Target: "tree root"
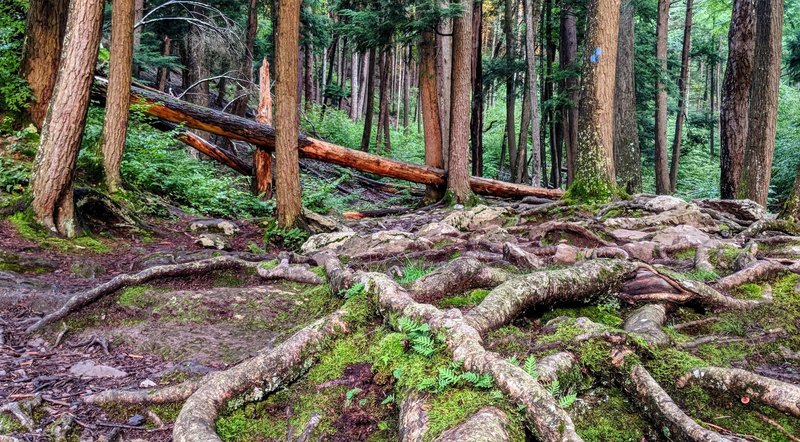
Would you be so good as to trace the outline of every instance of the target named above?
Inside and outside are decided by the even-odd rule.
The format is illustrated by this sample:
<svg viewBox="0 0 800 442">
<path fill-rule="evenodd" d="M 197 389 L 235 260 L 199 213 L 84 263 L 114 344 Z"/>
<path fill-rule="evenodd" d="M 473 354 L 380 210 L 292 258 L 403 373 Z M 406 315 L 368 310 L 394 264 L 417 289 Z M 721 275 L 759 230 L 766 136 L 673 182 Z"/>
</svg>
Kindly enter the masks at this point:
<svg viewBox="0 0 800 442">
<path fill-rule="evenodd" d="M 462 258 L 451 261 L 437 271 L 419 279 L 411 285 L 410 290 L 416 299 L 427 298 L 436 299 L 447 294 L 457 293 L 478 288 L 492 288 L 508 280 L 510 276 L 507 272 L 490 267 L 473 258 Z"/>
<path fill-rule="evenodd" d="M 794 221 L 781 219 L 764 219 L 755 222 L 745 230 L 739 234 L 737 238 L 743 242 L 748 239 L 753 238 L 763 233 L 770 231 L 780 232 L 792 235 L 800 235 L 800 228 Z"/>
<path fill-rule="evenodd" d="M 402 442 L 422 442 L 429 428 L 427 395 L 417 391 L 410 391 L 405 394 L 400 406 L 399 417 L 399 440 Z"/>
<path fill-rule="evenodd" d="M 536 366 L 538 374 L 537 380 L 543 384 L 549 384 L 557 380 L 559 375 L 569 371 L 577 362 L 576 356 L 570 352 L 560 352 L 545 357 L 537 361 Z"/>
<path fill-rule="evenodd" d="M 31 409 L 41 404 L 41 397 L 37 395 L 33 397 L 20 402 L 10 402 L 0 407 L 0 414 L 9 414 L 15 417 L 20 423 L 23 426 L 30 432 L 34 432 L 35 427 L 35 423 L 31 415 Z"/>
<path fill-rule="evenodd" d="M 139 285 L 158 278 L 181 276 L 233 268 L 249 268 L 257 266 L 257 263 L 229 256 L 220 256 L 181 264 L 154 266 L 133 274 L 120 274 L 109 281 L 89 290 L 75 294 L 58 309 L 48 314 L 26 329 L 26 333 L 31 333 L 40 329 L 45 326 L 62 319 L 74 311 L 96 301 L 105 296 L 123 288 L 135 285 Z"/>
<path fill-rule="evenodd" d="M 257 271 L 260 277 L 269 280 L 276 280 L 280 279 L 298 283 L 318 285 L 324 283 L 323 279 L 311 271 L 304 265 L 290 265 L 288 259 L 284 259 L 275 267 L 269 270 L 258 266 Z"/>
<path fill-rule="evenodd" d="M 506 442 L 510 441 L 510 436 L 507 430 L 509 423 L 508 419 L 504 412 L 494 407 L 486 407 L 481 409 L 461 424 L 444 432 L 435 439 L 434 442 L 483 442 L 487 441 L 496 442 Z"/>
<path fill-rule="evenodd" d="M 625 331 L 641 338 L 652 345 L 660 346 L 670 344 L 670 337 L 661 329 L 667 319 L 665 306 L 660 304 L 648 304 L 634 311 L 626 320 L 624 326 Z"/>
<path fill-rule="evenodd" d="M 140 405 L 153 405 L 175 403 L 184 401 L 189 397 L 198 389 L 201 384 L 200 380 L 186 381 L 178 384 L 157 389 L 143 390 L 145 389 L 134 390 L 114 389 L 105 391 L 85 397 L 84 402 L 99 405 L 113 404 Z"/>
<path fill-rule="evenodd" d="M 530 240 L 539 240 L 544 237 L 549 233 L 553 231 L 566 231 L 585 238 L 594 242 L 602 246 L 612 246 L 613 244 L 601 238 L 587 228 L 575 223 L 556 221 L 549 221 L 538 225 L 531 230 L 528 235 Z"/>
<path fill-rule="evenodd" d="M 703 336 L 685 343 L 678 344 L 678 348 L 689 349 L 693 349 L 705 344 L 712 344 L 721 345 L 740 342 L 745 342 L 752 345 L 753 344 L 769 342 L 773 341 L 778 338 L 786 335 L 786 331 L 781 328 L 776 328 L 761 334 L 745 338 L 743 337 L 720 336 L 714 335 Z"/>
<path fill-rule="evenodd" d="M 737 272 L 719 279 L 715 284 L 715 287 L 724 291 L 729 291 L 741 285 L 761 280 L 783 273 L 791 271 L 787 267 L 779 263 L 771 261 L 759 260 L 752 264 Z"/>
<path fill-rule="evenodd" d="M 708 388 L 720 391 L 728 391 L 740 398 L 744 404 L 746 400 L 753 399 L 763 404 L 790 415 L 800 418 L 800 387 L 781 381 L 761 376 L 745 370 L 730 368 L 705 367 L 694 369 L 679 379 L 678 386 L 682 388 L 689 383 L 693 383 Z"/>
<path fill-rule="evenodd" d="M 505 243 L 503 246 L 503 259 L 519 267 L 527 269 L 534 269 L 542 267 L 542 260 L 535 254 L 522 249 L 519 245 L 511 243 Z"/>
</svg>

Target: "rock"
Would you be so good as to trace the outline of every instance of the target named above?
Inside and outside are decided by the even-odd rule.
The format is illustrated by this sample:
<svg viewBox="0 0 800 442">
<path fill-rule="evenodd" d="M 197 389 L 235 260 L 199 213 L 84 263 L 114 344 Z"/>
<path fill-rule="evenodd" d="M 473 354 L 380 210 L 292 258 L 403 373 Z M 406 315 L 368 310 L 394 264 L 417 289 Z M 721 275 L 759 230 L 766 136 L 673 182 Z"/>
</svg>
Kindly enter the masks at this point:
<svg viewBox="0 0 800 442">
<path fill-rule="evenodd" d="M 526 269 L 532 269 L 542 267 L 542 261 L 534 254 L 524 250 L 518 245 L 511 243 L 505 243 L 503 247 L 503 259 L 519 267 Z"/>
<path fill-rule="evenodd" d="M 327 249 L 335 249 L 340 246 L 352 237 L 356 235 L 355 232 L 349 231 L 351 232 L 337 232 L 316 234 L 310 237 L 301 247 L 301 251 L 305 254 Z"/>
<path fill-rule="evenodd" d="M 338 222 L 332 218 L 322 215 L 304 208 L 302 209 L 303 221 L 307 230 L 313 234 L 337 232 L 352 232 L 352 229 Z"/>
<path fill-rule="evenodd" d="M 69 370 L 71 374 L 79 377 L 96 378 L 104 378 L 108 377 L 117 378 L 121 378 L 127 376 L 126 372 L 117 369 L 109 366 L 96 364 L 92 361 L 88 360 L 84 360 L 72 366 Z"/>
<path fill-rule="evenodd" d="M 458 237 L 460 234 L 459 230 L 452 226 L 452 225 L 440 222 L 435 222 L 433 223 L 425 224 L 417 230 L 416 235 L 419 237 L 423 237 L 435 242 L 444 239 L 449 239 Z"/>
<path fill-rule="evenodd" d="M 663 246 L 684 244 L 697 245 L 703 244 L 707 242 L 711 239 L 709 235 L 692 226 L 686 225 L 678 225 L 680 226 L 667 227 L 661 230 L 653 237 L 652 241 Z"/>
<path fill-rule="evenodd" d="M 625 244 L 622 247 L 632 258 L 649 263 L 653 259 L 657 243 L 650 241 L 641 241 L 639 242 L 633 242 Z"/>
<path fill-rule="evenodd" d="M 556 246 L 556 252 L 553 256 L 553 262 L 557 264 L 574 264 L 578 259 L 578 248 L 565 244 L 560 244 Z"/>
<path fill-rule="evenodd" d="M 189 226 L 189 230 L 194 233 L 203 232 L 213 232 L 220 233 L 227 236 L 233 236 L 241 231 L 239 227 L 231 221 L 219 219 L 200 219 L 192 221 Z"/>
<path fill-rule="evenodd" d="M 622 241 L 640 241 L 652 235 L 652 233 L 648 232 L 644 232 L 636 230 L 631 230 L 622 228 L 611 231 L 609 233 L 614 239 Z"/>
<path fill-rule="evenodd" d="M 625 321 L 624 330 L 630 333 L 640 337 L 650 344 L 659 346 L 670 344 L 670 337 L 663 331 L 661 326 L 666 320 L 666 311 L 664 305 L 654 304 L 650 304 L 642 307 L 631 313 Z"/>
<path fill-rule="evenodd" d="M 433 242 L 425 238 L 417 238 L 411 233 L 395 230 L 386 230 L 377 232 L 364 236 L 353 236 L 344 243 L 338 251 L 340 255 L 352 258 L 362 258 L 372 256 L 384 256 L 388 257 L 402 254 L 411 251 L 427 250 L 433 247 Z"/>
<path fill-rule="evenodd" d="M 465 211 L 457 211 L 451 214 L 440 222 L 447 224 L 461 231 L 473 231 L 492 226 L 497 227 L 501 227 L 506 224 L 511 213 L 510 209 L 499 207 L 490 207 L 483 205 L 479 205 Z"/>
<path fill-rule="evenodd" d="M 673 196 L 665 195 L 657 195 L 647 201 L 644 205 L 647 210 L 655 212 L 661 212 L 678 209 L 684 209 L 690 204 L 682 199 Z"/>
<path fill-rule="evenodd" d="M 199 236 L 195 241 L 195 243 L 205 248 L 211 248 L 219 250 L 230 250 L 230 246 L 227 240 L 220 235 L 211 233 L 204 233 Z"/>
<path fill-rule="evenodd" d="M 143 415 L 139 414 L 136 414 L 128 419 L 126 423 L 127 425 L 132 426 L 138 426 L 142 425 L 145 421 L 146 419 Z"/>
<path fill-rule="evenodd" d="M 97 264 L 90 261 L 86 261 L 82 260 L 74 263 L 70 267 L 70 272 L 81 278 L 90 279 L 95 279 L 97 275 L 101 275 L 105 272 L 105 268 Z"/>
<path fill-rule="evenodd" d="M 27 256 L 0 249 L 0 270 L 5 271 L 10 271 L 18 273 L 33 273 L 37 274 L 50 272 L 54 271 L 57 267 L 55 263 L 39 257 L 33 256 Z"/>
<path fill-rule="evenodd" d="M 141 382 L 140 381 L 139 387 L 142 388 L 151 388 L 156 386 L 157 385 L 156 382 L 153 381 L 149 379 L 146 379 Z"/>
<path fill-rule="evenodd" d="M 638 217 L 610 218 L 603 223 L 608 227 L 613 227 L 632 230 L 637 230 L 650 227 L 688 225 L 694 227 L 703 229 L 710 232 L 717 232 L 719 228 L 716 222 L 709 215 L 702 213 L 696 205 L 692 204 L 688 204 L 685 208 L 665 211 L 657 214 L 636 218 Z"/>
<path fill-rule="evenodd" d="M 764 218 L 766 214 L 764 207 L 749 199 L 739 200 L 707 199 L 695 201 L 700 207 L 709 208 L 729 215 L 738 220 L 748 221 L 752 222 L 760 220 Z"/>
</svg>

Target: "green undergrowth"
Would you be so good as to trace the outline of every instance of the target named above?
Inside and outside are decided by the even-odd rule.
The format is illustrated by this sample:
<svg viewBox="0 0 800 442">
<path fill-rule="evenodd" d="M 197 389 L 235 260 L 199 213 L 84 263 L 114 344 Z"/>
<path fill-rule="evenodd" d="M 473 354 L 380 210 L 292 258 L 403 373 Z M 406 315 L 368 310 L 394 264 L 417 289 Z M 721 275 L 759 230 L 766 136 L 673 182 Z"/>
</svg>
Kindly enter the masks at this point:
<svg viewBox="0 0 800 442">
<path fill-rule="evenodd" d="M 561 316 L 565 316 L 571 318 L 586 317 L 595 322 L 605 325 L 615 327 L 620 326 L 623 322 L 621 315 L 619 302 L 615 300 L 611 300 L 605 303 L 571 308 L 557 308 L 542 315 L 541 320 L 544 323 L 550 320 Z"/>
<path fill-rule="evenodd" d="M 438 302 L 438 306 L 443 308 L 458 307 L 456 308 L 467 307 L 472 307 L 476 306 L 482 302 L 490 292 L 489 290 L 481 289 L 475 289 L 464 295 L 458 295 L 444 298 Z"/>
<path fill-rule="evenodd" d="M 644 440 L 658 440 L 645 436 L 650 436 L 652 432 L 651 426 L 641 414 L 637 406 L 621 391 L 614 387 L 595 389 L 581 396 L 581 402 L 586 404 L 576 408 L 574 422 L 578 434 L 587 442 L 638 442 Z"/>
<path fill-rule="evenodd" d="M 35 242 L 44 248 L 55 249 L 62 252 L 83 253 L 109 253 L 113 248 L 105 243 L 105 242 L 88 235 L 79 237 L 72 239 L 65 239 L 52 236 L 42 227 L 35 222 L 30 212 L 18 212 L 10 216 L 8 220 L 14 227 L 22 238 Z"/>
<path fill-rule="evenodd" d="M 402 276 L 396 280 L 401 284 L 406 285 L 411 284 L 421 278 L 431 273 L 435 270 L 434 266 L 428 264 L 423 261 L 417 261 L 407 260 L 402 272 Z"/>
</svg>

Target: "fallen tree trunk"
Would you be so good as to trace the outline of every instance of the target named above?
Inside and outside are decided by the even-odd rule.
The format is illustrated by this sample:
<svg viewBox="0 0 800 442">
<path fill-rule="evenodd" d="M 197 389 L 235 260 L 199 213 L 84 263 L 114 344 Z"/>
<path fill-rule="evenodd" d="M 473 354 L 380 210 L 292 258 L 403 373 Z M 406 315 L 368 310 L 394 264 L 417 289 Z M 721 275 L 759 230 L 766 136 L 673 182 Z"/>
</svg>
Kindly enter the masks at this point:
<svg viewBox="0 0 800 442">
<path fill-rule="evenodd" d="M 233 139 L 248 142 L 268 151 L 273 151 L 275 144 L 275 131 L 271 126 L 179 100 L 164 94 L 137 87 L 131 87 L 131 104 L 146 105 L 146 113 L 157 118 Z M 443 186 L 446 181 L 445 171 L 441 169 L 394 160 L 356 150 L 350 149 L 300 134 L 298 141 L 298 148 L 301 156 L 358 170 L 386 177 L 399 179 L 429 185 Z M 480 194 L 504 197 L 518 197 L 533 196 L 554 199 L 560 198 L 563 194 L 562 190 L 540 188 L 476 177 L 471 177 L 469 181 L 473 191 Z M 106 80 L 98 78 L 96 82 L 96 94 L 104 96 Z"/>
</svg>

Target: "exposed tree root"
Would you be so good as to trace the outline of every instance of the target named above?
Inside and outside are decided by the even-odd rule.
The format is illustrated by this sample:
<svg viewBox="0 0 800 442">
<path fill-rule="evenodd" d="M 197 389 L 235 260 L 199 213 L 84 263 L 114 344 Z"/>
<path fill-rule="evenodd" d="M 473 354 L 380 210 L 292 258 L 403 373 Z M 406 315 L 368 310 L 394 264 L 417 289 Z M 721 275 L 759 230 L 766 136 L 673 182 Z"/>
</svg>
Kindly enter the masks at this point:
<svg viewBox="0 0 800 442">
<path fill-rule="evenodd" d="M 80 308 L 96 301 L 105 296 L 123 288 L 135 285 L 139 285 L 155 279 L 166 277 L 185 276 L 219 270 L 235 268 L 243 268 L 256 267 L 257 263 L 230 256 L 220 256 L 181 264 L 154 266 L 133 274 L 120 274 L 109 281 L 89 290 L 75 294 L 60 308 L 48 314 L 26 329 L 26 332 L 30 333 L 61 319 Z"/>
<path fill-rule="evenodd" d="M 743 242 L 748 239 L 753 238 L 763 233 L 771 231 L 780 232 L 792 235 L 800 235 L 800 228 L 793 220 L 775 219 L 763 219 L 755 222 L 737 236 Z"/>
<path fill-rule="evenodd" d="M 756 412 L 756 416 L 763 421 L 779 431 L 785 435 L 790 441 L 795 442 L 800 442 L 800 437 L 795 436 L 787 431 L 781 424 L 770 418 L 760 413 Z"/>
<path fill-rule="evenodd" d="M 721 318 L 714 316 L 705 318 L 697 320 L 691 321 L 673 325 L 673 328 L 678 331 L 683 330 L 690 329 L 703 326 L 712 323 L 719 322 Z"/>
<path fill-rule="evenodd" d="M 492 288 L 508 280 L 510 276 L 507 272 L 490 267 L 473 258 L 465 258 L 461 257 L 448 263 L 440 269 L 415 281 L 410 288 L 415 297 L 438 298 L 446 294 L 457 293 L 477 288 Z"/>
<path fill-rule="evenodd" d="M 568 371 L 577 363 L 577 358 L 572 352 L 560 352 L 545 357 L 537 361 L 536 366 L 539 375 L 537 379 L 541 384 L 549 384 L 555 381 L 559 375 Z"/>
<path fill-rule="evenodd" d="M 399 440 L 402 442 L 422 442 L 429 427 L 427 395 L 417 391 L 410 391 L 405 394 L 400 406 L 399 415 Z"/>
<path fill-rule="evenodd" d="M 507 416 L 500 410 L 494 407 L 485 407 L 477 412 L 461 424 L 444 432 L 435 439 L 434 442 L 506 442 L 510 441 L 510 436 L 507 430 L 509 423 Z"/>
<path fill-rule="evenodd" d="M 41 397 L 38 395 L 21 402 L 10 402 L 0 407 L 0 414 L 9 414 L 15 417 L 28 431 L 33 432 L 35 428 L 35 423 L 31 415 L 32 408 L 38 406 L 41 402 Z"/>
<path fill-rule="evenodd" d="M 323 279 L 311 271 L 304 265 L 290 265 L 288 259 L 283 259 L 276 267 L 269 269 L 258 267 L 256 272 L 263 278 L 269 280 L 284 280 L 307 284 L 320 284 L 324 283 Z"/>
<path fill-rule="evenodd" d="M 604 240 L 585 227 L 575 223 L 556 221 L 549 221 L 538 225 L 531 230 L 528 235 L 530 240 L 539 240 L 544 237 L 549 233 L 553 231 L 566 231 L 584 238 L 603 246 L 611 246 L 612 244 Z"/>
<path fill-rule="evenodd" d="M 522 249 L 519 245 L 511 243 L 505 243 L 503 246 L 503 259 L 521 268 L 530 269 L 535 269 L 542 266 L 542 260 L 535 254 Z"/>
<path fill-rule="evenodd" d="M 739 342 L 745 342 L 749 344 L 754 344 L 774 341 L 778 338 L 786 335 L 786 331 L 780 327 L 761 334 L 747 337 L 740 337 L 709 335 L 700 337 L 685 343 L 678 344 L 678 347 L 686 349 L 693 349 L 705 344 L 712 344 L 721 345 Z"/>
<path fill-rule="evenodd" d="M 85 397 L 84 401 L 88 403 L 100 405 L 110 404 L 145 405 L 167 404 L 172 403 L 181 402 L 185 400 L 189 397 L 198 389 L 201 384 L 201 380 L 195 380 L 191 381 L 185 381 L 178 384 L 157 389 L 151 389 L 147 390 L 143 389 L 134 390 L 114 389 L 105 391 Z"/>
<path fill-rule="evenodd" d="M 790 415 L 800 418 L 800 387 L 774 379 L 764 377 L 748 371 L 734 368 L 705 367 L 693 369 L 679 380 L 678 386 L 683 387 L 689 383 L 693 383 L 704 387 L 726 392 L 730 392 L 743 400 L 752 399 Z"/>
<path fill-rule="evenodd" d="M 640 337 L 650 344 L 659 346 L 669 344 L 671 340 L 662 328 L 667 319 L 665 306 L 660 304 L 650 304 L 639 308 L 632 313 L 626 320 L 624 326 L 624 330 L 632 334 Z"/>
<path fill-rule="evenodd" d="M 724 291 L 729 291 L 741 285 L 761 280 L 786 272 L 790 271 L 787 267 L 779 263 L 771 261 L 759 260 L 739 271 L 730 275 L 721 278 L 715 283 L 715 287 Z"/>
</svg>

